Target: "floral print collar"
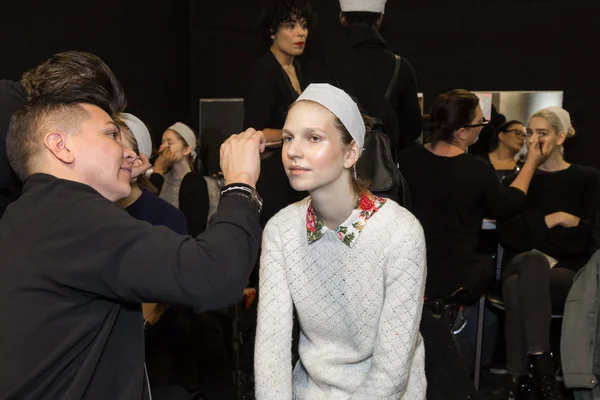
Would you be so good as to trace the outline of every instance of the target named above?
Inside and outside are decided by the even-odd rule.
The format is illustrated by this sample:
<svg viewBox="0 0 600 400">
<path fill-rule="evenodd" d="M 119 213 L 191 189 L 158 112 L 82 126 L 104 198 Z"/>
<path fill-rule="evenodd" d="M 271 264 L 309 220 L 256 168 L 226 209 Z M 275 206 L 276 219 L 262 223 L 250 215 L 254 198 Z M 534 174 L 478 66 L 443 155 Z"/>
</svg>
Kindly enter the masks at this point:
<svg viewBox="0 0 600 400">
<path fill-rule="evenodd" d="M 364 227 L 368 219 L 373 215 L 384 205 L 387 200 L 374 195 L 369 192 L 362 192 L 359 196 L 354 209 L 346 221 L 336 228 L 335 233 L 341 241 L 350 247 L 353 246 Z M 312 201 L 309 201 L 306 217 L 307 238 L 309 245 L 322 237 L 328 229 L 319 218 L 313 206 Z"/>
</svg>

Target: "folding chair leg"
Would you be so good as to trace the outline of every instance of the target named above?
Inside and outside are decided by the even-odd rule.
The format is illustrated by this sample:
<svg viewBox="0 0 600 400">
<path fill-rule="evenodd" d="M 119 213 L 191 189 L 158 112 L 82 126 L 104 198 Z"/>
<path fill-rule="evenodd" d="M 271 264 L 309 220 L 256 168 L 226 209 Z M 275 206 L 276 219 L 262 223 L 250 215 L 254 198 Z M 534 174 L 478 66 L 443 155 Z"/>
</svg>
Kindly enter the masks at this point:
<svg viewBox="0 0 600 400">
<path fill-rule="evenodd" d="M 478 307 L 477 331 L 476 338 L 476 347 L 474 369 L 474 385 L 476 390 L 479 391 L 480 382 L 481 366 L 482 357 L 483 341 L 484 316 L 485 310 L 485 295 L 482 295 L 479 300 Z"/>
</svg>

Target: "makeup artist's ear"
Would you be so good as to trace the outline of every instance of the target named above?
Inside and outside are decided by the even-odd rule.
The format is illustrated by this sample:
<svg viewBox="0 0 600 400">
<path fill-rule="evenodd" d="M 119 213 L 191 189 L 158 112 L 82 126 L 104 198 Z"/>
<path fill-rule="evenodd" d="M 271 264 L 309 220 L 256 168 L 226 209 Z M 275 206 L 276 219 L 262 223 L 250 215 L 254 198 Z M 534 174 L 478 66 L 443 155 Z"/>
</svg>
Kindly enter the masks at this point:
<svg viewBox="0 0 600 400">
<path fill-rule="evenodd" d="M 67 133 L 63 132 L 50 132 L 45 135 L 44 140 L 44 145 L 55 158 L 66 164 L 70 164 L 75 161 L 75 157 L 73 153 L 69 148 L 69 141 L 70 137 Z"/>
<path fill-rule="evenodd" d="M 357 162 L 359 158 L 360 154 L 360 150 L 358 145 L 356 141 L 352 141 L 352 142 L 347 149 L 344 155 L 345 159 L 344 160 L 344 168 L 349 169 L 353 167 Z"/>
</svg>

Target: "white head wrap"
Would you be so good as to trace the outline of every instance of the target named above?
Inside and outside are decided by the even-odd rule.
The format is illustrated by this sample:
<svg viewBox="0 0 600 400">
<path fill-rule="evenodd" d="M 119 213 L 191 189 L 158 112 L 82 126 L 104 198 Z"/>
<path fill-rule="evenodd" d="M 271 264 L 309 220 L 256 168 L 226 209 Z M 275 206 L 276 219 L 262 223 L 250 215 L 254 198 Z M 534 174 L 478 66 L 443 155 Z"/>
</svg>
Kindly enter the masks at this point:
<svg viewBox="0 0 600 400">
<path fill-rule="evenodd" d="M 384 13 L 385 7 L 387 0 L 340 0 L 340 7 L 342 12 L 363 12 Z"/>
<path fill-rule="evenodd" d="M 564 132 L 568 134 L 569 130 L 571 127 L 571 122 L 570 115 L 567 111 L 562 108 L 553 106 L 554 107 L 548 107 L 540 110 L 537 112 L 545 111 L 549 111 L 553 113 L 558 117 L 561 122 L 562 127 Z M 559 133 L 561 132 L 557 132 L 557 134 Z"/>
<path fill-rule="evenodd" d="M 197 154 L 195 150 L 197 145 L 196 141 L 196 137 L 193 130 L 183 123 L 179 122 L 174 123 L 171 127 L 167 128 L 176 132 L 185 140 L 186 144 L 190 147 L 191 151 L 191 157 L 195 160 Z"/>
<path fill-rule="evenodd" d="M 364 121 L 357 105 L 347 93 L 336 87 L 326 84 L 310 84 L 298 98 L 295 102 L 306 100 L 315 102 L 325 107 L 339 119 L 358 145 L 360 154 L 363 150 L 366 130 Z"/>
<path fill-rule="evenodd" d="M 138 148 L 139 152 L 144 154 L 148 157 L 150 157 L 152 152 L 152 141 L 151 136 L 148 129 L 144 123 L 138 118 L 134 115 L 129 113 L 119 113 L 118 118 L 122 120 L 132 133 L 137 143 Z"/>
</svg>

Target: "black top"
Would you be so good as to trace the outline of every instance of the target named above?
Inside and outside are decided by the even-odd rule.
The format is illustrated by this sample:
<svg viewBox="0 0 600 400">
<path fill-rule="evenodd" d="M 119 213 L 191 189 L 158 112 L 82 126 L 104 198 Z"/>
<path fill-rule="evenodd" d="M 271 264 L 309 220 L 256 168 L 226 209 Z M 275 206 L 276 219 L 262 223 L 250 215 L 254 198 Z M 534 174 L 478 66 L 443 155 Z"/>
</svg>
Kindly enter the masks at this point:
<svg viewBox="0 0 600 400">
<path fill-rule="evenodd" d="M 7 80 L 0 80 L 0 217 L 1 217 L 7 205 L 18 197 L 21 190 L 22 185 L 19 179 L 17 178 L 9 164 L 6 152 L 6 141 L 11 115 L 26 103 L 27 99 L 25 90 L 21 83 Z"/>
<path fill-rule="evenodd" d="M 247 78 L 244 94 L 244 106 L 245 110 L 244 129 L 251 128 L 259 130 L 268 128 L 279 129 L 283 128 L 289 106 L 298 98 L 299 94 L 295 91 L 289 78 L 273 54 L 269 51 L 257 60 L 252 67 Z M 294 66 L 302 90 L 306 89 L 306 85 L 299 62 L 294 58 Z"/>
<path fill-rule="evenodd" d="M 183 235 L 187 234 L 186 218 L 178 209 L 159 197 L 147 191 L 143 190 L 141 196 L 133 203 L 125 209 L 131 216 L 139 220 L 148 222 L 153 225 L 165 226 L 177 233 Z"/>
<path fill-rule="evenodd" d="M 261 236 L 255 204 L 243 196 L 223 196 L 210 228 L 196 239 L 176 234 L 169 229 L 136 220 L 90 187 L 80 183 L 57 179 L 49 175 L 37 174 L 28 178 L 21 198 L 9 206 L 0 224 L 0 301 L 7 305 L 0 315 L 0 392 L 5 399 L 148 399 L 144 374 L 144 338 L 140 302 L 151 302 L 185 305 L 199 309 L 214 309 L 228 306 L 240 300 L 256 258 Z"/>
<path fill-rule="evenodd" d="M 522 161 L 518 160 L 514 168 L 513 169 L 503 170 L 494 169 L 498 178 L 500 182 L 504 182 L 505 179 L 509 179 L 514 180 L 514 178 L 522 168 L 524 164 Z M 485 154 L 478 156 L 485 160 L 489 165 L 493 167 L 493 165 L 490 158 L 489 153 L 485 153 Z"/>
<path fill-rule="evenodd" d="M 208 222 L 208 216 L 210 204 L 208 187 L 204 176 L 195 172 L 189 172 L 183 177 L 179 193 L 179 209 L 185 217 L 187 224 L 187 233 L 192 236 L 196 236 L 205 230 Z M 150 177 L 150 181 L 157 189 L 160 192 L 164 183 L 164 176 L 153 172 Z"/>
<path fill-rule="evenodd" d="M 453 157 L 445 157 L 437 156 L 420 145 L 403 151 L 400 158 L 400 169 L 408 183 L 411 196 L 412 211 L 424 227 L 427 249 L 428 270 L 426 292 L 429 297 L 446 298 L 464 283 L 477 247 L 479 234 L 484 217 L 494 219 L 514 215 L 519 211 L 525 200 L 525 194 L 516 188 L 504 188 L 496 177 L 493 168 L 482 160 L 469 154 L 463 154 Z"/>
<path fill-rule="evenodd" d="M 507 262 L 515 255 L 521 252 L 536 249 L 551 256 L 559 261 L 558 265 L 575 271 L 585 265 L 590 257 L 592 220 L 600 204 L 600 173 L 594 169 L 577 165 L 572 165 L 565 170 L 553 172 L 536 171 L 530 184 L 523 211 L 513 218 L 499 222 L 498 227 L 500 242 L 506 250 L 503 262 Z M 579 226 L 570 228 L 557 226 L 549 230 L 545 222 L 545 216 L 560 211 L 566 212 L 581 218 Z"/>
</svg>

